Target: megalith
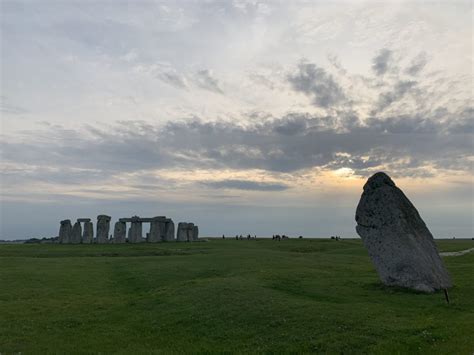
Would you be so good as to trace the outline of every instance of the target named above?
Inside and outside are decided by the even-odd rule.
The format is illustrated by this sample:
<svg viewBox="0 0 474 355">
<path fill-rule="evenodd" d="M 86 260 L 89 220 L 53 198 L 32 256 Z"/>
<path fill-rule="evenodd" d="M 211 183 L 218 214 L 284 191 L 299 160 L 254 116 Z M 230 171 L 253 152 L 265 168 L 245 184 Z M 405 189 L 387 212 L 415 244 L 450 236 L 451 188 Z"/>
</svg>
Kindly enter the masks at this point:
<svg viewBox="0 0 474 355">
<path fill-rule="evenodd" d="M 178 222 L 177 240 L 180 241 L 190 241 L 198 240 L 198 228 L 192 223 L 180 222 L 179 224 Z"/>
<path fill-rule="evenodd" d="M 93 243 L 93 224 L 89 219 L 88 221 L 84 221 L 84 226 L 82 238 L 82 243 L 85 244 L 89 244 Z"/>
<path fill-rule="evenodd" d="M 188 239 L 188 223 L 184 222 L 180 222 L 178 223 L 177 236 L 177 241 L 187 241 Z"/>
<path fill-rule="evenodd" d="M 113 236 L 114 240 L 112 241 L 115 243 L 125 243 L 126 241 L 126 224 L 125 222 L 117 221 L 115 224 L 114 228 L 114 232 Z"/>
<path fill-rule="evenodd" d="M 111 218 L 110 216 L 104 215 L 99 215 L 97 218 L 97 243 L 103 244 L 104 243 L 108 243 L 109 239 L 110 222 Z"/>
<path fill-rule="evenodd" d="M 164 240 L 167 241 L 174 241 L 175 239 L 174 235 L 175 233 L 175 227 L 174 223 L 171 219 L 167 219 L 165 226 L 165 236 Z"/>
<path fill-rule="evenodd" d="M 71 220 L 68 219 L 60 221 L 59 239 L 59 243 L 66 244 L 70 243 L 71 233 L 72 233 L 72 229 Z"/>
<path fill-rule="evenodd" d="M 148 235 L 147 236 L 147 242 L 155 243 L 160 242 L 164 240 L 166 218 L 161 216 L 159 217 L 153 217 L 150 223 L 150 231 Z"/>
<path fill-rule="evenodd" d="M 81 223 L 77 221 L 74 225 L 72 229 L 72 231 L 70 241 L 71 244 L 79 244 L 81 243 L 82 235 L 82 230 Z"/>
<path fill-rule="evenodd" d="M 142 234 L 142 222 L 138 216 L 133 216 L 131 219 L 131 226 L 129 232 L 129 243 L 140 243 L 143 241 Z"/>
<path fill-rule="evenodd" d="M 193 236 L 192 240 L 194 241 L 198 241 L 199 233 L 199 229 L 197 225 L 194 225 L 193 228 Z"/>
<path fill-rule="evenodd" d="M 416 209 L 405 195 L 385 173 L 379 172 L 368 179 L 364 186 L 362 195 L 357 207 L 355 219 L 357 223 L 356 230 L 362 239 L 365 246 L 382 282 L 387 285 L 404 287 L 424 292 L 433 292 L 440 289 L 445 289 L 452 286 L 451 279 L 439 255 L 432 235 Z"/>
</svg>

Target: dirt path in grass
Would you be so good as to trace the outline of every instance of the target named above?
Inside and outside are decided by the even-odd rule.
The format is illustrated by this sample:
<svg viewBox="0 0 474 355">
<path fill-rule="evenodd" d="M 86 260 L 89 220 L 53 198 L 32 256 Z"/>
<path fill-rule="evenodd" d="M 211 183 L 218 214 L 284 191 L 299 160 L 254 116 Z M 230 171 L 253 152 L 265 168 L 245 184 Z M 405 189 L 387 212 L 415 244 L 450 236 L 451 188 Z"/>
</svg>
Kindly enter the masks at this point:
<svg viewBox="0 0 474 355">
<path fill-rule="evenodd" d="M 441 251 L 440 256 L 461 256 L 471 252 L 474 251 L 474 248 L 470 248 L 465 250 L 453 252 L 442 252 Z"/>
</svg>

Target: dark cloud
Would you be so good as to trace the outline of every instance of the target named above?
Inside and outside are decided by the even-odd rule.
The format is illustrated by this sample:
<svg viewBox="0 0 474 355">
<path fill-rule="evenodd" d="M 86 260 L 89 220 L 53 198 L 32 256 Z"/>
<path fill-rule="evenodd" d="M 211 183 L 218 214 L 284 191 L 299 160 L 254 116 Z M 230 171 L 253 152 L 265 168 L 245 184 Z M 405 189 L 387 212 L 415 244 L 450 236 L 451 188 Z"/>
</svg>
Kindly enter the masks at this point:
<svg viewBox="0 0 474 355">
<path fill-rule="evenodd" d="M 428 62 L 426 53 L 422 52 L 416 57 L 412 60 L 409 66 L 405 69 L 405 73 L 410 75 L 415 76 L 421 72 Z"/>
<path fill-rule="evenodd" d="M 417 81 L 397 81 L 391 90 L 384 92 L 379 95 L 378 101 L 376 105 L 375 111 L 373 111 L 372 115 L 383 111 L 395 102 L 399 101 L 417 85 Z"/>
<path fill-rule="evenodd" d="M 182 76 L 176 73 L 170 72 L 163 72 L 158 75 L 159 78 L 165 82 L 177 88 L 183 89 L 187 89 L 187 84 L 185 78 Z"/>
<path fill-rule="evenodd" d="M 119 173 L 171 168 L 188 169 L 200 168 L 209 169 L 259 169 L 277 172 L 289 172 L 312 168 L 334 169 L 349 167 L 364 175 L 375 168 L 393 164 L 394 172 L 403 175 L 406 170 L 429 165 L 439 168 L 453 168 L 452 161 L 459 161 L 453 169 L 470 170 L 468 158 L 472 153 L 472 132 L 462 130 L 473 110 L 465 112 L 447 114 L 444 121 L 435 121 L 425 116 L 397 116 L 382 119 L 371 118 L 364 123 L 336 117 L 323 117 L 294 114 L 245 126 L 225 122 L 209 123 L 197 119 L 187 122 L 171 122 L 163 126 L 156 126 L 137 121 L 122 122 L 115 127 L 102 130 L 86 128 L 82 131 L 58 130 L 54 126 L 45 131 L 46 140 L 37 131 L 24 142 L 3 140 L 2 149 L 6 161 L 54 167 L 54 174 L 65 174 L 63 178 L 55 177 L 58 181 L 75 181 L 75 173 L 81 179 L 84 174 L 94 174 L 107 178 Z M 41 180 L 41 170 L 31 176 Z M 51 179 L 51 171 L 47 170 L 44 175 Z"/>
<path fill-rule="evenodd" d="M 313 104 L 320 107 L 327 108 L 337 105 L 342 102 L 345 98 L 343 90 L 339 84 L 334 79 L 332 75 L 328 73 L 323 69 L 318 67 L 314 64 L 310 63 L 300 63 L 296 72 L 288 75 L 288 79 L 294 90 L 303 93 L 312 98 Z"/>
<path fill-rule="evenodd" d="M 244 180 L 226 179 L 227 180 L 211 181 L 204 181 L 200 183 L 204 185 L 216 189 L 234 189 L 239 190 L 262 191 L 283 191 L 291 188 L 287 185 L 278 183 L 274 183 L 260 182 L 248 180 Z"/>
<path fill-rule="evenodd" d="M 434 83 L 431 88 L 419 78 L 415 81 L 393 76 L 385 81 L 382 86 L 371 86 L 377 93 L 375 102 L 369 102 L 373 108 L 368 117 L 358 114 L 356 100 L 351 97 L 349 89 L 345 92 L 333 76 L 314 64 L 300 62 L 296 71 L 287 77 L 294 90 L 307 94 L 318 107 L 331 108 L 325 116 L 308 113 L 289 113 L 277 119 L 265 113 L 250 114 L 247 125 L 223 121 L 207 122 L 198 118 L 158 125 L 140 121 L 122 121 L 106 128 L 88 125 L 76 130 L 45 124 L 41 130 L 25 131 L 15 137 L 3 137 L 1 147 L 5 164 L 4 173 L 10 184 L 16 180 L 44 181 L 73 184 L 91 180 L 104 180 L 122 173 L 138 174 L 142 177 L 132 183 L 137 186 L 147 186 L 152 190 L 154 185 L 174 183 L 155 181 L 152 173 L 147 179 L 144 172 L 163 169 L 258 169 L 273 172 L 293 172 L 306 169 L 329 169 L 350 168 L 360 175 L 367 175 L 376 169 L 384 168 L 399 176 L 428 176 L 435 169 L 470 171 L 473 145 L 473 110 L 467 101 L 457 100 L 457 105 L 447 109 L 430 97 L 436 88 Z M 265 186 L 233 179 L 220 182 L 203 182 L 214 188 L 283 189 L 283 186 Z M 222 92 L 217 81 L 207 69 L 197 74 L 203 87 L 214 92 Z M 380 73 L 388 68 L 381 64 L 390 61 L 391 51 L 383 50 L 376 61 Z M 179 75 L 170 72 L 164 79 L 177 86 L 184 85 Z M 14 170 L 18 161 L 30 168 Z M 421 110 L 417 102 L 423 102 Z"/>
<path fill-rule="evenodd" d="M 202 70 L 197 72 L 195 79 L 196 84 L 200 87 L 206 90 L 208 90 L 216 93 L 223 94 L 223 90 L 220 88 L 218 80 L 215 78 L 210 70 Z"/>
<path fill-rule="evenodd" d="M 380 50 L 378 54 L 373 59 L 372 64 L 372 68 L 376 75 L 382 75 L 386 73 L 389 69 L 391 61 L 393 56 L 393 52 L 390 50 L 385 48 L 381 50 Z"/>
</svg>

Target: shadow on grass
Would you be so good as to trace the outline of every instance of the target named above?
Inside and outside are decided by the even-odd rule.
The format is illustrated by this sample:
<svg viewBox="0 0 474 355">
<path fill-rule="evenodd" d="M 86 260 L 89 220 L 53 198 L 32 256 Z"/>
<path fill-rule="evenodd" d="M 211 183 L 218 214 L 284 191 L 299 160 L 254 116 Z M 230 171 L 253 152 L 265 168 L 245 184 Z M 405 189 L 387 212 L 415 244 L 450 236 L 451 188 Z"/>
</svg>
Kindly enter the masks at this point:
<svg viewBox="0 0 474 355">
<path fill-rule="evenodd" d="M 388 286 L 384 284 L 381 282 L 373 282 L 362 285 L 363 289 L 367 290 L 378 291 L 382 291 L 386 293 L 395 294 L 410 294 L 425 295 L 429 295 L 429 293 L 424 292 L 398 286 Z M 443 291 L 439 291 L 437 292 L 441 292 Z"/>
</svg>

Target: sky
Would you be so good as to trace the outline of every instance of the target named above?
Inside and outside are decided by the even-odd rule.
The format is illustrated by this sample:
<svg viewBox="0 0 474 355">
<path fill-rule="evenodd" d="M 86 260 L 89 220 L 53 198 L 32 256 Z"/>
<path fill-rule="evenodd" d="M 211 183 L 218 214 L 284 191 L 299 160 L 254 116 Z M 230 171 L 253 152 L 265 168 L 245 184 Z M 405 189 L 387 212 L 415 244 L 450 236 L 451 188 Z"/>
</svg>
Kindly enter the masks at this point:
<svg viewBox="0 0 474 355">
<path fill-rule="evenodd" d="M 221 1 L 120 1 L 0 0 L 1 64 L 0 92 L 1 126 L 1 200 L 0 239 L 57 236 L 60 220 L 109 214 L 113 223 L 121 217 L 166 215 L 176 222 L 184 221 L 198 223 L 202 237 L 251 233 L 261 236 L 280 234 L 322 237 L 333 235 L 356 238 L 354 214 L 366 179 L 377 171 L 386 171 L 411 200 L 436 238 L 473 237 L 474 201 L 473 186 L 473 10 L 471 1 Z"/>
</svg>

